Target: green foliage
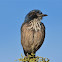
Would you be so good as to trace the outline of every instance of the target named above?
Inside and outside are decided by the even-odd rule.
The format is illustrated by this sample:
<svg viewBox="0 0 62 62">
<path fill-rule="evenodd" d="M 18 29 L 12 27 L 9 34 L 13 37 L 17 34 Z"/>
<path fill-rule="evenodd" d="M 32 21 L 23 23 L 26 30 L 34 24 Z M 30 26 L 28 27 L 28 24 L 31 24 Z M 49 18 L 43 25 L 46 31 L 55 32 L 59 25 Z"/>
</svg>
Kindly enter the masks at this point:
<svg viewBox="0 0 62 62">
<path fill-rule="evenodd" d="M 25 62 L 29 62 L 27 61 L 32 62 L 47 62 L 51 61 L 47 58 L 39 57 L 38 56 L 34 58 L 34 54 L 32 52 L 32 54 L 27 56 L 23 56 L 21 53 L 21 57 L 23 57 L 17 60 L 14 61 Z"/>
</svg>

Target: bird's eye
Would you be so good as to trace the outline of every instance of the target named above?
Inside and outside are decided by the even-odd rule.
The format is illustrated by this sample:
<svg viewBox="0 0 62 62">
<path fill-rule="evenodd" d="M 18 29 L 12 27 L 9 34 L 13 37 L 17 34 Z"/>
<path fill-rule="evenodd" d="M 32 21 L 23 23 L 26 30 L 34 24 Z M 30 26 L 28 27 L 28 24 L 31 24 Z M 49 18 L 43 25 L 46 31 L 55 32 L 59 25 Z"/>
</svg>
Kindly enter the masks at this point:
<svg viewBox="0 0 62 62">
<path fill-rule="evenodd" d="M 39 13 L 42 14 L 42 13 L 43 12 Z"/>
<path fill-rule="evenodd" d="M 32 21 L 28 22 L 31 23 L 31 22 Z"/>
</svg>

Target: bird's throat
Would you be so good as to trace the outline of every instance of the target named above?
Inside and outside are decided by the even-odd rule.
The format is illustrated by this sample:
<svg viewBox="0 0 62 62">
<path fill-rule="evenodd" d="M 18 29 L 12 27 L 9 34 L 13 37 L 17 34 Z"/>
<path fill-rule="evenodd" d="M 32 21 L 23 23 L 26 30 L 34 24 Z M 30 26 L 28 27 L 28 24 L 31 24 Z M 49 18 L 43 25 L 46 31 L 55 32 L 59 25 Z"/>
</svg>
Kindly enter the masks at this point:
<svg viewBox="0 0 62 62">
<path fill-rule="evenodd" d="M 41 26 L 40 23 L 41 23 L 39 19 L 33 19 L 35 20 L 31 20 L 29 23 L 29 25 L 28 29 L 37 31 L 41 30 Z"/>
</svg>

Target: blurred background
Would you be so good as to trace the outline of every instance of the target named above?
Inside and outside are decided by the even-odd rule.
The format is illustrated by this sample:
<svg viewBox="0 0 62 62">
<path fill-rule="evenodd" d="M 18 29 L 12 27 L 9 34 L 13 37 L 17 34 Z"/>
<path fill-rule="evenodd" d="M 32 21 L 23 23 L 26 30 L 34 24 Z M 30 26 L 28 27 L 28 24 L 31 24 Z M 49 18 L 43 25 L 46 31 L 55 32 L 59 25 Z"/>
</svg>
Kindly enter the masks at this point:
<svg viewBox="0 0 62 62">
<path fill-rule="evenodd" d="M 62 39 L 62 0 L 0 0 L 0 62 L 16 62 L 13 60 L 16 60 L 20 58 L 22 53 L 22 55 L 24 55 L 23 50 L 21 43 L 21 35 L 20 30 L 21 26 L 24 21 L 26 14 L 30 11 L 34 9 L 38 9 L 42 11 L 43 14 L 47 14 L 48 16 L 43 18 L 41 21 L 43 22 L 46 28 L 46 35 L 45 40 L 41 48 L 37 51 L 36 56 L 38 56 L 45 57 L 50 59 L 50 62 L 62 62 L 62 41 L 61 43 Z"/>
</svg>

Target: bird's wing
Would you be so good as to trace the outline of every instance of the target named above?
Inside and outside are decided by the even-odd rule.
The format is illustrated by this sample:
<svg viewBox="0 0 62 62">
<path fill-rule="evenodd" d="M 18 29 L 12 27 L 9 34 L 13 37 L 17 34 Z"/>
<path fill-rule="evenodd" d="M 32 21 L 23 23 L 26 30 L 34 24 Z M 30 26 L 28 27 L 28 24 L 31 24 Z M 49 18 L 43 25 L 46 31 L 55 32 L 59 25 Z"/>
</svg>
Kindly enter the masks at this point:
<svg viewBox="0 0 62 62">
<path fill-rule="evenodd" d="M 29 51 L 31 48 L 32 43 L 33 45 L 33 32 L 27 29 L 28 25 L 27 23 L 23 23 L 21 29 L 21 43 L 23 47 L 23 48 L 25 51 Z"/>
<path fill-rule="evenodd" d="M 42 42 L 40 46 L 43 44 L 45 37 L 45 27 L 43 23 L 41 23 L 41 31 L 42 35 L 41 42 Z"/>
</svg>

